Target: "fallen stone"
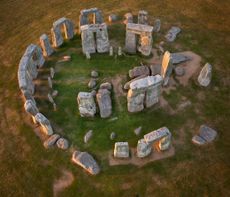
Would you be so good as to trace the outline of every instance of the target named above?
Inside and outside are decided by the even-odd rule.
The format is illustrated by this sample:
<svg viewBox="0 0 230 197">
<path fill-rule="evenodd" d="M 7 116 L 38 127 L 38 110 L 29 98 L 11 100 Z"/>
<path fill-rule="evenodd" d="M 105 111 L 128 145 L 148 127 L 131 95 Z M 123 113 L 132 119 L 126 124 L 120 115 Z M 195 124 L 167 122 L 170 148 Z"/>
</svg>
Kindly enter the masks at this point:
<svg viewBox="0 0 230 197">
<path fill-rule="evenodd" d="M 100 86 L 100 89 L 103 89 L 112 90 L 112 84 L 108 82 L 104 82 L 106 83 L 102 83 Z"/>
<path fill-rule="evenodd" d="M 118 120 L 118 117 L 114 117 L 112 118 L 111 118 L 107 121 L 112 122 Z"/>
<path fill-rule="evenodd" d="M 113 140 L 116 138 L 116 134 L 117 133 L 113 132 L 110 134 L 110 139 Z"/>
<path fill-rule="evenodd" d="M 60 137 L 60 135 L 58 134 L 54 134 L 52 135 L 46 140 L 45 140 L 43 144 L 45 148 L 51 148 L 56 142 Z"/>
<path fill-rule="evenodd" d="M 47 81 L 48 79 L 48 85 L 51 90 L 53 87 L 53 83 L 51 77 L 48 77 Z"/>
<path fill-rule="evenodd" d="M 155 130 L 145 135 L 144 136 L 145 141 L 150 144 L 168 135 L 169 135 L 170 132 L 169 131 L 167 127 L 162 127 L 162 128 Z"/>
<path fill-rule="evenodd" d="M 130 88 L 130 84 L 136 80 L 144 78 L 148 76 L 149 75 L 142 75 L 140 76 L 135 78 L 125 83 L 124 87 L 122 87 L 126 90 L 129 90 Z"/>
<path fill-rule="evenodd" d="M 134 69 L 129 70 L 129 77 L 132 78 L 138 77 L 142 75 L 150 75 L 150 71 L 148 66 L 139 66 L 137 67 L 132 68 Z"/>
<path fill-rule="evenodd" d="M 204 145 L 206 142 L 204 139 L 197 135 L 195 135 L 194 137 L 193 135 L 192 142 L 198 145 Z"/>
<path fill-rule="evenodd" d="M 151 145 L 147 143 L 146 142 L 144 139 L 140 139 L 139 141 L 138 139 L 137 150 L 137 157 L 142 158 L 146 157 L 147 156 L 151 153 L 152 149 Z"/>
<path fill-rule="evenodd" d="M 171 26 L 171 28 L 168 32 L 165 37 L 166 38 L 168 42 L 172 42 L 176 39 L 177 35 L 177 34 L 181 32 L 181 29 L 178 27 L 173 26 L 172 28 Z"/>
<path fill-rule="evenodd" d="M 108 20 L 109 18 L 109 22 L 112 22 L 117 21 L 118 18 L 117 15 L 113 14 L 110 14 Z"/>
<path fill-rule="evenodd" d="M 161 72 L 161 65 L 159 64 L 155 65 L 151 65 L 150 68 L 152 77 L 153 76 L 157 75 L 158 73 L 160 76 Z"/>
<path fill-rule="evenodd" d="M 141 131 L 142 131 L 142 127 L 141 126 L 137 128 L 134 130 L 134 132 L 137 136 L 140 135 Z"/>
<path fill-rule="evenodd" d="M 109 118 L 107 117 L 111 116 L 112 112 L 112 103 L 110 94 L 112 93 L 106 89 L 99 89 L 98 93 L 97 93 L 96 97 L 98 104 L 100 112 L 101 119 L 102 118 Z"/>
<path fill-rule="evenodd" d="M 88 87 L 91 89 L 96 87 L 97 84 L 95 79 L 90 79 L 89 84 L 88 82 Z"/>
<path fill-rule="evenodd" d="M 68 149 L 69 145 L 68 141 L 64 138 L 59 138 L 56 143 L 57 147 L 63 150 L 64 150 Z"/>
<path fill-rule="evenodd" d="M 83 168 L 88 172 L 93 175 L 97 175 L 100 171 L 100 169 L 97 163 L 94 159 L 90 154 L 86 152 L 74 151 L 74 152 L 72 156 L 72 161 L 76 164 L 82 167 Z"/>
<path fill-rule="evenodd" d="M 174 70 L 176 75 L 179 76 L 183 76 L 185 73 L 185 69 L 183 67 L 179 66 L 177 66 Z"/>
<path fill-rule="evenodd" d="M 171 56 L 172 64 L 179 64 L 186 61 L 190 60 L 190 58 L 182 54 L 178 53 L 171 53 Z"/>
<path fill-rule="evenodd" d="M 208 142 L 208 143 L 213 141 L 216 137 L 217 136 L 217 132 L 211 128 L 205 125 L 201 125 L 199 130 L 199 134 L 198 135 L 207 142 Z"/>
<path fill-rule="evenodd" d="M 114 157 L 117 158 L 128 158 L 129 156 L 129 146 L 128 142 L 117 142 L 115 143 L 114 152 Z"/>
<path fill-rule="evenodd" d="M 85 92 L 79 92 L 77 99 L 78 104 L 79 108 L 80 114 L 82 117 L 94 117 L 96 113 L 96 106 L 93 95 L 91 93 Z"/>
<path fill-rule="evenodd" d="M 58 95 L 58 91 L 57 90 L 53 90 L 52 95 L 53 99 L 54 98 Z"/>
<path fill-rule="evenodd" d="M 91 72 L 91 77 L 96 78 L 99 76 L 98 72 L 94 70 L 92 71 Z"/>
<path fill-rule="evenodd" d="M 93 130 L 90 130 L 85 134 L 84 139 L 84 143 L 88 143 L 88 141 L 92 138 L 93 134 Z"/>
<path fill-rule="evenodd" d="M 198 77 L 198 81 L 200 85 L 206 87 L 210 84 L 212 75 L 212 66 L 208 63 L 206 63 L 204 67 L 202 69 Z"/>
<path fill-rule="evenodd" d="M 71 56 L 67 55 L 65 56 L 63 56 L 63 60 L 67 61 L 71 61 Z"/>
</svg>

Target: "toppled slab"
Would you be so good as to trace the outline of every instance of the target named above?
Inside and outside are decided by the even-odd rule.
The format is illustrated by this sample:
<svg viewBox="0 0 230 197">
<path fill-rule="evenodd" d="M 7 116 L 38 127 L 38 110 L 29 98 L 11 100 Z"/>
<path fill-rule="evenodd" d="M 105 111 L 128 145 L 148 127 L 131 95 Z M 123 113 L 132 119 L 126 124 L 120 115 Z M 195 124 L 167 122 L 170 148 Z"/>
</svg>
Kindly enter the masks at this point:
<svg viewBox="0 0 230 197">
<path fill-rule="evenodd" d="M 112 112 L 112 103 L 110 94 L 111 94 L 109 90 L 105 89 L 99 89 L 99 90 L 96 96 L 100 112 L 101 119 L 102 118 L 109 118 L 107 117 L 111 116 Z"/>
<path fill-rule="evenodd" d="M 148 76 L 149 74 L 150 76 L 150 71 L 148 66 L 141 65 L 143 66 L 139 66 L 132 68 L 134 69 L 129 70 L 129 76 L 130 78 L 134 78 L 144 75 Z"/>
<path fill-rule="evenodd" d="M 181 32 L 181 29 L 178 27 L 173 26 L 172 28 L 171 26 L 171 28 L 168 32 L 165 37 L 166 38 L 168 42 L 172 42 L 176 39 L 177 35 L 177 34 Z"/>
<path fill-rule="evenodd" d="M 100 168 L 97 163 L 94 159 L 90 154 L 86 152 L 74 151 L 72 155 L 72 161 L 76 164 L 80 166 L 86 170 L 88 172 L 93 175 L 97 175 L 100 171 Z"/>
<path fill-rule="evenodd" d="M 206 87 L 210 84 L 212 75 L 212 66 L 208 63 L 206 63 L 204 67 L 202 69 L 199 75 L 198 80 L 199 84 L 202 86 Z"/>
<path fill-rule="evenodd" d="M 46 140 L 45 140 L 43 144 L 45 148 L 51 148 L 53 145 L 54 147 L 54 145 L 60 137 L 60 135 L 58 134 L 54 134 L 52 135 Z"/>
<path fill-rule="evenodd" d="M 190 60 L 190 58 L 189 57 L 184 55 L 185 54 L 179 53 L 171 53 L 172 64 L 177 64 Z"/>
<path fill-rule="evenodd" d="M 78 101 L 80 115 L 83 117 L 94 117 L 96 113 L 96 106 L 93 95 L 91 93 L 85 92 L 79 92 L 77 99 L 77 103 Z"/>
</svg>

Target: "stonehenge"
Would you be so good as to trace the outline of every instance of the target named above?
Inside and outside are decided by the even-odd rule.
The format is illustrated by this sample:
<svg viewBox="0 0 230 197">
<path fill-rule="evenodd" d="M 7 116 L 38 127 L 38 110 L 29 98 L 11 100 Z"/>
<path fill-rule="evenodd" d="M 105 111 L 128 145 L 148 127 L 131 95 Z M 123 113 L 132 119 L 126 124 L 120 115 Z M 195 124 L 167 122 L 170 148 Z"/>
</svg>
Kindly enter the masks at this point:
<svg viewBox="0 0 230 197">
<path fill-rule="evenodd" d="M 97 8 L 92 8 L 90 9 L 85 9 L 80 11 L 79 21 L 79 25 L 81 28 L 81 26 L 90 24 L 89 21 L 88 16 L 92 14 L 93 14 L 93 24 L 102 24 L 103 22 L 103 18 L 101 10 L 100 10 Z"/>
<path fill-rule="evenodd" d="M 100 112 L 101 119 L 102 118 L 108 118 L 112 113 L 112 103 L 110 94 L 111 94 L 109 90 L 105 89 L 99 89 L 98 93 L 97 93 L 96 97 L 98 104 Z"/>
<path fill-rule="evenodd" d="M 51 31 L 53 47 L 58 47 L 62 45 L 64 40 L 62 34 L 62 29 L 63 29 L 65 37 L 65 39 L 72 39 L 74 35 L 74 25 L 72 21 L 71 20 L 64 17 L 62 17 L 53 23 L 53 28 L 52 26 Z"/>
<path fill-rule="evenodd" d="M 54 51 L 50 43 L 50 41 L 47 35 L 46 34 L 42 34 L 40 37 L 40 44 L 43 52 L 43 56 L 46 57 L 51 56 Z"/>
<path fill-rule="evenodd" d="M 148 25 L 141 24 L 127 23 L 126 28 L 125 50 L 125 51 L 131 54 L 135 54 L 137 50 L 143 55 L 145 56 L 149 56 L 151 54 L 152 48 L 152 37 L 153 27 Z M 140 36 L 139 37 L 139 38 L 136 37 Z M 137 40 L 137 38 L 138 39 L 138 43 Z M 137 45 L 139 42 L 138 46 Z"/>
</svg>

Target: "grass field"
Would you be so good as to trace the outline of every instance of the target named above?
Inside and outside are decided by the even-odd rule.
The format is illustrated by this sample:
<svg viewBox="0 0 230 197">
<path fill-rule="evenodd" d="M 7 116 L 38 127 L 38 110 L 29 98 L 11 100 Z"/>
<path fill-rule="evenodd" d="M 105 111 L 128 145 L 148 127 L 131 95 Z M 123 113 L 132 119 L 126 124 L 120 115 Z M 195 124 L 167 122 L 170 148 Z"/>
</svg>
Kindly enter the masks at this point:
<svg viewBox="0 0 230 197">
<path fill-rule="evenodd" d="M 0 91 L 0 135 L 0 196 L 53 196 L 53 183 L 60 178 L 65 170 L 73 174 L 74 182 L 58 195 L 63 196 L 123 196 L 127 197 L 136 196 L 230 196 L 230 144 L 229 124 L 230 116 L 230 69 L 229 65 L 230 57 L 228 53 L 230 49 L 230 19 L 226 15 L 230 12 L 229 1 L 206 0 L 202 1 L 152 1 L 148 0 L 132 1 L 63 1 L 59 0 L 51 1 L 11 1 L 1 0 L 0 5 L 0 56 L 1 60 Z M 50 60 L 46 67 L 52 66 L 63 54 L 72 53 L 72 62 L 57 65 L 60 69 L 55 78 L 54 87 L 59 90 L 60 96 L 56 98 L 59 110 L 54 113 L 50 104 L 42 99 L 38 101 L 42 111 L 62 130 L 58 131 L 72 141 L 73 146 L 88 151 L 94 155 L 102 168 L 102 173 L 95 177 L 90 176 L 70 162 L 71 154 L 55 149 L 45 150 L 39 138 L 35 135 L 31 126 L 27 124 L 28 118 L 23 109 L 23 104 L 17 82 L 17 70 L 19 61 L 29 43 L 38 43 L 39 36 L 43 33 L 48 33 L 54 21 L 63 16 L 69 17 L 77 23 L 80 9 L 96 7 L 102 9 L 105 17 L 114 12 L 121 16 L 128 11 L 135 13 L 141 9 L 146 9 L 151 16 L 150 21 L 159 17 L 162 21 L 162 28 L 161 33 L 154 37 L 154 42 L 159 43 L 168 29 L 173 25 L 180 25 L 182 31 L 175 43 L 167 44 L 167 49 L 173 52 L 190 50 L 200 55 L 203 63 L 210 62 L 214 68 L 211 86 L 205 89 L 198 87 L 193 78 L 187 87 L 180 86 L 169 94 L 162 94 L 174 110 L 184 95 L 192 102 L 192 106 L 182 112 L 171 115 L 166 110 L 156 109 L 155 111 L 149 110 L 130 116 L 126 113 L 125 98 L 120 99 L 121 105 L 120 109 L 113 95 L 113 102 L 116 106 L 113 112 L 113 117 L 118 116 L 117 122 L 109 122 L 96 117 L 95 121 L 82 119 L 77 113 L 76 97 L 78 90 L 87 90 L 87 84 L 91 70 L 96 68 L 100 73 L 100 80 L 105 80 L 115 76 L 119 73 L 126 74 L 129 68 L 138 63 L 141 57 L 137 56 L 123 57 L 113 60 L 109 56 L 95 55 L 89 63 L 80 53 L 80 40 L 78 35 L 71 43 L 66 43 Z M 167 125 L 173 133 L 176 155 L 171 158 L 151 163 L 141 168 L 130 165 L 124 166 L 109 167 L 106 152 L 114 145 L 109 139 L 110 132 L 115 131 L 118 135 L 117 140 L 128 140 L 131 146 L 135 146 L 138 138 L 134 136 L 133 129 L 143 124 L 145 120 L 143 127 L 144 133 Z M 195 146 L 191 143 L 191 138 L 202 123 L 207 123 L 218 131 L 218 139 L 212 144 L 202 148 Z M 124 27 L 118 23 L 109 27 L 109 36 L 113 41 L 123 45 L 124 41 Z M 96 132 L 92 141 L 86 147 L 82 142 L 83 133 L 92 128 Z"/>
</svg>

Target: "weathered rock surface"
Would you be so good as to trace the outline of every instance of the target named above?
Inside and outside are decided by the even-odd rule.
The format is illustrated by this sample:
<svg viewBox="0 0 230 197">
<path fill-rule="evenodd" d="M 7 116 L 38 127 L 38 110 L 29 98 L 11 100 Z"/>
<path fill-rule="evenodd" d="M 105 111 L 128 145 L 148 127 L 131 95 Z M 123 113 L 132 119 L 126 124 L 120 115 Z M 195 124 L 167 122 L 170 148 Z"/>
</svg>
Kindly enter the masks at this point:
<svg viewBox="0 0 230 197">
<path fill-rule="evenodd" d="M 37 106 L 36 108 L 36 103 L 32 100 L 26 100 L 25 104 L 24 105 L 25 111 L 31 115 L 34 116 L 39 112 Z"/>
<path fill-rule="evenodd" d="M 124 19 L 123 23 L 125 24 L 129 23 L 133 23 L 133 15 L 130 13 L 126 13 L 124 16 L 125 19 Z"/>
<path fill-rule="evenodd" d="M 171 28 L 168 32 L 165 37 L 166 38 L 168 42 L 172 42 L 176 39 L 177 35 L 177 34 L 181 32 L 181 29 L 178 27 L 173 26 L 172 28 L 171 26 Z"/>
<path fill-rule="evenodd" d="M 92 89 L 93 88 L 95 88 L 97 84 L 95 79 L 90 79 L 89 84 L 88 82 L 88 87 Z"/>
<path fill-rule="evenodd" d="M 79 108 L 80 115 L 83 117 L 94 117 L 94 116 L 96 113 L 96 106 L 93 95 L 91 93 L 85 92 L 79 92 L 77 99 Z"/>
<path fill-rule="evenodd" d="M 171 53 L 171 56 L 172 64 L 177 64 L 190 60 L 190 58 L 182 54 L 178 53 Z"/>
<path fill-rule="evenodd" d="M 35 120 L 40 124 L 43 132 L 47 135 L 51 135 L 53 134 L 53 130 L 51 126 L 50 122 L 43 114 L 39 113 L 38 112 L 35 116 Z"/>
<path fill-rule="evenodd" d="M 93 130 L 90 130 L 85 134 L 84 139 L 84 143 L 88 143 L 91 138 L 92 138 L 93 134 Z"/>
<path fill-rule="evenodd" d="M 51 67 L 50 70 L 50 76 L 53 80 L 55 73 L 55 71 L 53 67 Z"/>
<path fill-rule="evenodd" d="M 144 10 L 140 10 L 138 13 L 138 24 L 142 24 L 147 25 L 148 23 L 148 12 Z"/>
<path fill-rule="evenodd" d="M 93 175 L 96 175 L 100 172 L 100 168 L 97 163 L 94 159 L 89 153 L 85 152 L 75 151 L 72 156 L 72 161 L 76 164 L 80 166 L 86 170 L 88 172 Z"/>
<path fill-rule="evenodd" d="M 54 51 L 50 43 L 50 41 L 47 35 L 46 34 L 42 34 L 40 37 L 40 43 L 43 53 L 44 56 L 47 57 L 51 55 Z"/>
<path fill-rule="evenodd" d="M 106 83 L 102 83 L 100 86 L 100 89 L 103 89 L 112 90 L 112 84 L 108 82 L 104 82 Z"/>
<path fill-rule="evenodd" d="M 160 19 L 156 19 L 154 22 L 153 32 L 154 31 L 155 32 L 159 32 L 161 27 L 161 20 Z"/>
<path fill-rule="evenodd" d="M 128 142 L 117 142 L 115 143 L 114 152 L 114 157 L 117 158 L 128 158 L 129 156 L 129 146 Z"/>
<path fill-rule="evenodd" d="M 140 139 L 139 141 L 138 139 L 137 150 L 137 157 L 142 158 L 146 157 L 147 156 L 151 153 L 152 149 L 151 145 L 147 143 L 146 142 L 144 139 Z"/>
<path fill-rule="evenodd" d="M 97 71 L 93 70 L 92 72 L 91 70 L 91 77 L 96 78 L 100 75 L 99 74 Z"/>
<path fill-rule="evenodd" d="M 160 76 L 161 72 L 161 65 L 159 64 L 155 65 L 151 65 L 150 68 L 152 77 L 153 76 L 157 75 L 158 73 Z"/>
<path fill-rule="evenodd" d="M 130 78 L 134 78 L 138 77 L 142 75 L 150 75 L 150 71 L 148 66 L 146 66 L 142 65 L 144 66 L 139 66 L 132 68 L 134 69 L 129 70 L 129 76 Z"/>
<path fill-rule="evenodd" d="M 199 145 L 204 145 L 206 142 L 204 139 L 197 135 L 196 135 L 192 137 L 192 142 Z"/>
<path fill-rule="evenodd" d="M 101 118 L 108 118 L 112 113 L 112 103 L 110 94 L 112 93 L 106 89 L 99 89 L 99 90 L 96 96 L 100 112 L 100 113 Z"/>
<path fill-rule="evenodd" d="M 45 148 L 49 148 L 53 146 L 57 141 L 60 137 L 60 135 L 58 134 L 54 134 L 52 135 L 46 140 L 45 140 L 43 144 Z"/>
<path fill-rule="evenodd" d="M 183 76 L 185 73 L 185 69 L 183 67 L 179 66 L 177 66 L 174 70 L 176 75 L 179 76 Z"/>
<path fill-rule="evenodd" d="M 64 138 L 59 138 L 56 143 L 57 147 L 63 150 L 64 150 L 68 149 L 69 145 L 68 141 Z"/>
<path fill-rule="evenodd" d="M 48 82 L 48 85 L 51 90 L 53 87 L 53 83 L 51 77 L 49 77 L 47 78 Z"/>
<path fill-rule="evenodd" d="M 54 98 L 58 95 L 58 91 L 57 90 L 53 90 L 52 95 L 53 99 Z"/>
<path fill-rule="evenodd" d="M 134 132 L 137 136 L 140 135 L 141 131 L 142 131 L 142 127 L 141 126 L 137 128 L 134 130 Z"/>
<path fill-rule="evenodd" d="M 161 76 L 163 79 L 163 85 L 166 86 L 168 84 L 169 78 L 172 72 L 173 68 L 171 56 L 170 52 L 166 51 L 163 56 L 161 71 Z"/>
<path fill-rule="evenodd" d="M 198 81 L 200 85 L 206 87 L 210 84 L 212 75 L 212 66 L 208 63 L 206 63 L 204 67 L 202 69 L 198 77 Z"/>
</svg>

